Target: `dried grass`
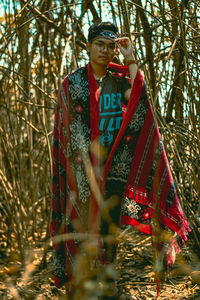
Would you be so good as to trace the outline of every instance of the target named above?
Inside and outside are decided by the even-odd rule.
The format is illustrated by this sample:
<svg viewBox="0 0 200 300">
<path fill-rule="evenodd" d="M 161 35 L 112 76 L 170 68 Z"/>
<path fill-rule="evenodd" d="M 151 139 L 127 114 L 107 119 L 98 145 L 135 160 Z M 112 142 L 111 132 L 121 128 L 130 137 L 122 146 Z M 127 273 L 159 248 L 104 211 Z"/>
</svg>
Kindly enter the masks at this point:
<svg viewBox="0 0 200 300">
<path fill-rule="evenodd" d="M 0 241 L 1 245 L 0 258 L 1 269 L 0 276 L 5 288 L 1 290 L 2 299 L 45 299 L 49 297 L 43 289 L 51 290 L 51 299 L 62 299 L 66 298 L 64 290 L 55 291 L 53 296 L 51 245 L 49 238 L 49 225 L 51 201 L 51 151 L 54 107 L 56 100 L 59 86 L 64 74 L 73 71 L 77 65 L 83 65 L 86 61 L 84 48 L 86 40 L 82 29 L 85 22 L 97 21 L 103 6 L 109 13 L 110 19 L 117 22 L 124 33 L 130 36 L 133 42 L 136 55 L 147 82 L 150 97 L 158 122 L 182 204 L 194 229 L 192 246 L 197 253 L 200 249 L 199 232 L 200 161 L 199 132 L 200 119 L 199 99 L 200 95 L 199 84 L 200 65 L 199 60 L 199 21 L 200 7 L 197 1 L 129 1 L 121 0 L 115 3 L 111 1 L 98 1 L 97 6 L 92 2 L 69 3 L 64 1 L 62 5 L 54 1 L 44 1 L 31 4 L 23 0 L 17 7 L 15 1 L 7 0 L 4 6 L 8 8 L 1 17 L 0 88 L 0 137 Z M 99 268 L 92 280 L 89 272 L 87 279 L 79 279 L 77 284 L 85 294 L 75 295 L 75 299 L 90 299 L 86 296 L 98 288 L 96 279 L 99 275 Z M 186 262 L 183 273 L 189 275 L 195 268 Z M 82 13 L 78 17 L 76 8 L 79 4 Z M 195 256 L 194 262 L 199 266 L 199 259 Z M 141 292 L 140 299 L 144 299 Z M 84 264 L 81 260 L 77 263 Z"/>
</svg>

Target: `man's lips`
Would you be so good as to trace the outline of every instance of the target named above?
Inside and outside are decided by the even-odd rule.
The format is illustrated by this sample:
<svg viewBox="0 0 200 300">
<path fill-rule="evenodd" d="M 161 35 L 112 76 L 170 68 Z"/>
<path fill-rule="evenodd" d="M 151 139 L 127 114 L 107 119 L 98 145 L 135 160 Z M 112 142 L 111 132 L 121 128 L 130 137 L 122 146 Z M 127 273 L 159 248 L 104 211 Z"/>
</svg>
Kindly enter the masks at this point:
<svg viewBox="0 0 200 300">
<path fill-rule="evenodd" d="M 109 59 L 108 58 L 107 56 L 99 56 L 99 58 L 105 59 Z"/>
</svg>

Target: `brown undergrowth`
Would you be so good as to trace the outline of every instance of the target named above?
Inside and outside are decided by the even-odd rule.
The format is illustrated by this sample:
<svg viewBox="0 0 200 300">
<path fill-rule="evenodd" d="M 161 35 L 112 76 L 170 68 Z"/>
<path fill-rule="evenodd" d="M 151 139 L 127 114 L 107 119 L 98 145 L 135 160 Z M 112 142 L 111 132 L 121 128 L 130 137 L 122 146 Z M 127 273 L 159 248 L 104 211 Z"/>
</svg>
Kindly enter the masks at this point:
<svg viewBox="0 0 200 300">
<path fill-rule="evenodd" d="M 53 275 L 53 260 L 50 246 L 46 248 L 46 253 L 44 258 L 44 247 L 32 248 L 25 249 L 25 257 L 24 264 L 20 264 L 16 256 L 11 263 L 8 259 L 5 252 L 1 251 L 0 270 L 0 299 L 4 300 L 11 299 L 33 299 L 37 300 L 52 299 L 66 299 L 65 287 L 58 289 L 54 286 Z M 118 246 L 117 260 L 116 263 L 117 269 L 120 273 L 118 280 L 118 287 L 125 292 L 132 295 L 137 299 L 156 299 L 156 285 L 152 265 L 152 251 L 151 238 L 130 228 L 126 230 L 125 239 L 121 240 Z M 191 238 L 178 256 L 175 264 L 171 270 L 167 272 L 165 280 L 163 280 L 161 287 L 160 299 L 181 299 L 200 299 L 200 266 L 199 259 L 194 251 L 194 243 Z M 88 280 L 87 287 L 84 288 L 88 294 L 91 295 L 92 286 L 89 286 L 92 280 Z M 81 282 L 75 288 L 82 290 L 83 287 Z M 93 284 L 100 284 L 96 281 L 93 281 Z M 84 272 L 84 268 L 78 272 Z M 88 295 L 88 299 L 94 299 Z M 84 297 L 81 299 L 87 299 Z"/>
</svg>

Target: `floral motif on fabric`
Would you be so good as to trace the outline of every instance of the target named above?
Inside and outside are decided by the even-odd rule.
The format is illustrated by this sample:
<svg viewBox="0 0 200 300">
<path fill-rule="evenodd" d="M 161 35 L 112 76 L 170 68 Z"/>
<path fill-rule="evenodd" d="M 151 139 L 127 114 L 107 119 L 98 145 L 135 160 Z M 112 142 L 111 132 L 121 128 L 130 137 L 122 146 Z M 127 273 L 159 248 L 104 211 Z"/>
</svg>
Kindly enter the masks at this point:
<svg viewBox="0 0 200 300">
<path fill-rule="evenodd" d="M 130 122 L 129 127 L 135 131 L 139 131 L 142 126 L 144 122 L 144 119 L 146 115 L 146 113 L 148 109 L 148 108 L 142 101 L 138 106 L 135 112 L 131 121 Z"/>
<path fill-rule="evenodd" d="M 76 172 L 76 176 L 78 188 L 79 194 L 79 198 L 82 203 L 86 203 L 88 200 L 90 194 L 89 183 L 88 179 L 86 175 L 82 170 L 81 166 L 80 164 L 77 168 Z"/>
<path fill-rule="evenodd" d="M 118 180 L 119 177 L 125 178 L 126 179 L 129 173 L 132 160 L 132 158 L 130 154 L 129 149 L 127 145 L 125 145 L 122 151 L 118 152 L 116 155 L 113 160 L 113 164 L 110 172 L 110 176 L 116 176 L 116 180 Z"/>
<path fill-rule="evenodd" d="M 147 220 L 150 218 L 149 212 L 147 210 L 143 215 L 144 219 Z"/>
<path fill-rule="evenodd" d="M 82 113 L 83 109 L 84 108 L 80 105 L 78 105 L 76 106 L 76 110 L 78 113 Z"/>
<path fill-rule="evenodd" d="M 131 141 L 133 138 L 132 136 L 128 135 L 124 137 L 124 138 L 127 143 Z"/>
<path fill-rule="evenodd" d="M 141 208 L 137 203 L 136 201 L 128 197 L 124 197 L 123 200 L 122 209 L 121 207 L 122 215 L 127 215 L 135 219 L 138 219 L 139 217 L 138 213 L 141 209 Z"/>
<path fill-rule="evenodd" d="M 70 124 L 71 138 L 72 151 L 80 150 L 86 153 L 88 150 L 90 143 L 90 129 L 84 124 L 83 123 L 80 116 L 79 116 L 75 122 L 71 126 Z"/>
<path fill-rule="evenodd" d="M 70 82 L 69 86 L 69 90 L 71 97 L 72 100 L 75 100 L 80 99 L 85 102 L 86 101 L 87 101 L 89 94 L 89 85 L 88 81 L 84 79 L 82 72 L 83 72 L 83 68 L 80 69 L 76 71 L 72 74 L 68 76 Z"/>
</svg>

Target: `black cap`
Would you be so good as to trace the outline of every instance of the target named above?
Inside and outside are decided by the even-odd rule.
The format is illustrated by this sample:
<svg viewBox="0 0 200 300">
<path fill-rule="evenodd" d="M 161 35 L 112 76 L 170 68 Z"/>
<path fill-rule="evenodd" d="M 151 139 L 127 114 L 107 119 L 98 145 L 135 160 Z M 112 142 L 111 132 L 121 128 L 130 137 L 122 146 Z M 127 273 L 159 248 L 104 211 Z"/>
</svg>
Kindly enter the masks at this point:
<svg viewBox="0 0 200 300">
<path fill-rule="evenodd" d="M 89 29 L 88 38 L 88 42 L 91 42 L 95 37 L 100 36 L 102 32 L 106 32 L 110 33 L 110 39 L 112 35 L 113 32 L 113 38 L 115 38 L 117 37 L 118 29 L 113 23 L 109 22 L 100 22 L 102 23 L 93 24 Z"/>
</svg>

